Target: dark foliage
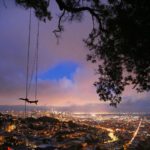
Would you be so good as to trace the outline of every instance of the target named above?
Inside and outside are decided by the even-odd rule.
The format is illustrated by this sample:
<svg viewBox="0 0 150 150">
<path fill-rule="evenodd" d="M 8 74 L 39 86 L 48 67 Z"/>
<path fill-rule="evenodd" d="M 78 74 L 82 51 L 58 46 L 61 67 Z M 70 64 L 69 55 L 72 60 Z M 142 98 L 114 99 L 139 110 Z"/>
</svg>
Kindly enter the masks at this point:
<svg viewBox="0 0 150 150">
<path fill-rule="evenodd" d="M 59 120 L 55 118 L 43 116 L 43 117 L 38 118 L 38 121 L 40 121 L 44 123 L 45 122 L 46 123 L 47 122 L 52 124 L 59 123 Z"/>
<path fill-rule="evenodd" d="M 150 137 L 148 137 L 145 141 L 142 141 L 137 145 L 136 149 L 139 150 L 149 150 L 150 149 L 150 145 L 149 140 L 150 142 Z"/>
<path fill-rule="evenodd" d="M 150 1 L 140 1 L 136 0 L 130 1 L 126 0 L 122 1 L 115 0 L 113 1 L 109 1 L 109 4 L 104 6 L 101 12 L 103 12 L 103 15 L 101 15 L 101 19 L 103 31 L 99 30 L 99 28 L 93 30 L 88 39 L 85 41 L 91 52 L 89 56 L 88 55 L 88 60 L 99 63 L 100 62 L 97 73 L 100 75 L 99 80 L 94 84 L 97 88 L 97 92 L 102 100 L 112 102 L 109 104 L 116 106 L 116 104 L 120 102 L 122 93 L 126 85 L 132 84 L 133 86 L 138 92 L 149 91 L 150 87 L 150 27 L 150 14 L 149 16 L 150 8 Z"/>
<path fill-rule="evenodd" d="M 45 0 L 16 0 L 16 3 L 22 6 L 27 9 L 29 8 L 33 8 L 35 11 L 35 13 L 36 17 L 37 17 L 41 20 L 45 22 L 47 20 L 45 19 L 51 20 L 51 13 L 48 11 L 49 1 Z"/>
<path fill-rule="evenodd" d="M 63 31 L 63 27 L 62 23 L 65 21 L 81 20 L 84 12 L 90 13 L 93 24 L 93 28 L 88 38 L 84 41 L 86 45 L 89 49 L 91 53 L 87 56 L 87 60 L 89 60 L 93 63 L 97 63 L 98 67 L 97 72 L 99 75 L 98 81 L 94 83 L 97 89 L 100 100 L 109 101 L 111 105 L 116 106 L 121 100 L 122 93 L 127 85 L 132 85 L 138 92 L 149 91 L 150 89 L 150 0 L 110 0 L 106 3 L 104 3 L 100 0 L 55 0 L 59 7 L 62 12 L 59 18 L 58 27 L 54 32 L 57 38 L 59 37 L 59 33 Z M 48 11 L 48 1 L 44 0 L 37 0 L 36 2 L 33 0 L 16 0 L 17 3 L 25 7 L 33 7 L 37 16 L 41 19 L 42 17 L 45 21 L 46 18 L 50 19 L 50 11 Z"/>
</svg>

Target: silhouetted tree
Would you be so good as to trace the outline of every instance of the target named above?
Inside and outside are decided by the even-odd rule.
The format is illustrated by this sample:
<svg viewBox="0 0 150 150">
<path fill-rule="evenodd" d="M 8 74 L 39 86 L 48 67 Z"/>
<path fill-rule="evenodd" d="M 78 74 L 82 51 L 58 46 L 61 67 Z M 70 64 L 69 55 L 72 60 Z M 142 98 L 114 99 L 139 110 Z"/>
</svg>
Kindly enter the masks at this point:
<svg viewBox="0 0 150 150">
<path fill-rule="evenodd" d="M 89 49 L 91 54 L 87 55 L 87 60 L 89 60 L 93 63 L 97 63 L 98 67 L 97 72 L 99 75 L 98 81 L 93 84 L 96 86 L 97 90 L 100 100 L 109 101 L 111 105 L 116 106 L 121 100 L 121 95 L 127 85 L 133 85 L 133 88 L 139 92 L 148 91 L 150 90 L 150 0 L 108 0 L 107 2 L 103 0 L 55 0 L 59 7 L 62 13 L 59 18 L 58 24 L 58 28 L 54 32 L 58 39 L 60 34 L 63 30 L 63 22 L 66 21 L 82 20 L 84 12 L 89 13 L 93 22 L 93 28 L 88 37 L 84 42 Z M 33 7 L 35 11 L 36 16 L 41 20 L 46 21 L 46 19 L 51 19 L 51 10 L 48 9 L 50 2 L 49 0 L 16 0 L 17 4 L 24 6 L 26 8 Z"/>
</svg>

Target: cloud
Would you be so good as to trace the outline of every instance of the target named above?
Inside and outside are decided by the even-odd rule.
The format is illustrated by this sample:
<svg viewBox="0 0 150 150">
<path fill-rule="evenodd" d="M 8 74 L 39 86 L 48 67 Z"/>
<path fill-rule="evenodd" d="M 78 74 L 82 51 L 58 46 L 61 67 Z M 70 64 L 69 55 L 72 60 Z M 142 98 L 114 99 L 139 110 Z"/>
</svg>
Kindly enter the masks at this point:
<svg viewBox="0 0 150 150">
<path fill-rule="evenodd" d="M 28 34 L 28 24 L 29 12 L 18 7 L 16 7 L 11 3 L 9 3 L 8 6 L 12 6 L 7 9 L 2 9 L 2 15 L 3 13 L 2 20 L 0 26 L 0 33 L 2 33 L 0 37 L 1 42 L 0 45 L 0 53 L 1 51 L 0 60 L 0 72 L 1 70 L 0 79 L 1 83 L 0 88 L 0 93 L 1 103 L 8 104 L 17 104 L 16 98 L 24 95 L 25 91 L 26 67 L 26 62 Z M 59 45 L 56 44 L 56 38 L 52 32 L 56 24 L 56 20 L 45 24 L 43 23 L 40 24 L 40 40 L 39 45 L 40 49 L 39 62 L 39 70 L 40 74 L 50 71 L 51 68 L 56 67 L 56 69 L 60 69 L 61 66 L 58 67 L 57 64 L 62 64 L 62 62 L 73 62 L 80 65 L 84 71 L 87 64 L 85 57 L 86 55 L 84 45 L 82 42 L 82 38 L 86 35 L 90 27 L 85 28 L 81 28 L 81 26 L 85 26 L 85 23 L 80 26 L 79 22 L 71 25 L 66 25 L 66 30 L 63 34 L 63 37 L 60 41 Z M 78 102 L 78 100 L 86 99 L 86 93 L 89 86 L 84 85 L 86 82 L 86 76 L 90 82 L 90 77 L 89 75 L 84 76 L 85 80 L 81 81 L 78 76 L 82 75 L 81 70 L 76 72 L 75 71 L 78 66 L 74 66 L 72 73 L 59 77 L 59 80 L 54 81 L 48 80 L 39 80 L 39 94 L 45 103 L 49 103 L 54 102 L 62 105 L 76 103 Z M 37 20 L 32 16 L 31 40 L 32 40 L 31 44 L 32 56 L 30 63 L 32 67 L 33 52 L 35 48 L 35 42 L 37 26 Z M 73 77 L 75 81 L 69 80 Z M 79 37 L 79 33 L 84 36 Z M 57 73 L 57 75 L 61 72 Z M 53 28 L 50 27 L 53 26 Z M 76 32 L 73 31 L 76 30 Z"/>
<path fill-rule="evenodd" d="M 65 105 L 80 104 L 85 104 L 88 102 L 97 102 L 97 96 L 95 92 L 95 87 L 94 89 L 93 83 L 95 78 L 94 74 L 92 77 L 93 72 L 92 71 L 92 69 L 85 68 L 79 69 L 76 72 L 73 79 L 71 79 L 64 77 L 58 80 L 49 80 L 39 81 L 42 83 L 38 86 L 42 89 L 39 90 L 42 99 L 43 96 L 45 98 L 40 101 L 44 101 L 44 103 L 45 103 L 53 105 Z M 49 100 L 45 100 L 48 99 L 49 97 Z"/>
</svg>

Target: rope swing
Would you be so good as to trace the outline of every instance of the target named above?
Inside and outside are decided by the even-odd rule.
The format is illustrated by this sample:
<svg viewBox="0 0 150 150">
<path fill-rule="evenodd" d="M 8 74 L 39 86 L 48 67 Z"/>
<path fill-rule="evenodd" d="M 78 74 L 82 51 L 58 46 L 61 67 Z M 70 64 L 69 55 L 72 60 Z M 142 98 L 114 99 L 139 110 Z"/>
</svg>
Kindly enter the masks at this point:
<svg viewBox="0 0 150 150">
<path fill-rule="evenodd" d="M 27 52 L 27 56 L 26 71 L 26 75 L 25 92 L 25 98 L 19 98 L 19 100 L 21 100 L 25 102 L 25 118 L 26 116 L 26 111 L 27 103 L 32 103 L 37 104 L 38 102 L 37 98 L 38 94 L 38 66 L 39 44 L 39 33 L 40 23 L 38 18 L 37 28 L 36 43 L 36 48 L 35 50 L 33 63 L 32 70 L 30 70 L 31 66 L 30 67 L 31 51 L 31 26 L 32 22 L 31 15 L 31 8 L 30 10 L 29 17 L 29 21 L 28 32 L 29 30 L 28 37 Z M 34 100 L 30 100 L 29 97 L 29 93 L 32 82 L 33 76 L 35 79 L 35 85 L 34 96 Z M 30 73 L 31 71 L 31 75 Z"/>
</svg>

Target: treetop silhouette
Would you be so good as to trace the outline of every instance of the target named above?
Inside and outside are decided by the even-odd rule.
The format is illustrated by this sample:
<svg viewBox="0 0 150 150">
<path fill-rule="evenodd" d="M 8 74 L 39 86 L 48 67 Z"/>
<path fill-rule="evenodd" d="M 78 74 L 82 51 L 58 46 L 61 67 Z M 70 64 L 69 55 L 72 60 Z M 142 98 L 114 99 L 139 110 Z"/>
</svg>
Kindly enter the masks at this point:
<svg viewBox="0 0 150 150">
<path fill-rule="evenodd" d="M 122 93 L 127 85 L 132 85 L 137 92 L 150 91 L 150 0 L 108 0 L 108 2 L 104 2 L 100 0 L 55 0 L 59 8 L 62 12 L 59 17 L 58 26 L 54 33 L 58 39 L 60 34 L 63 30 L 63 23 L 67 21 L 72 21 L 77 20 L 81 21 L 84 16 L 84 12 L 90 14 L 93 24 L 93 29 L 89 34 L 88 38 L 84 41 L 90 52 L 87 56 L 87 60 L 97 64 L 98 68 L 96 73 L 100 76 L 94 84 L 96 87 L 100 100 L 105 101 L 109 101 L 111 106 L 116 106 L 121 101 L 122 97 Z M 43 21 L 52 20 L 51 11 L 48 6 L 51 4 L 50 0 L 16 0 L 16 3 L 26 8 L 33 8 L 37 17 Z"/>
</svg>

